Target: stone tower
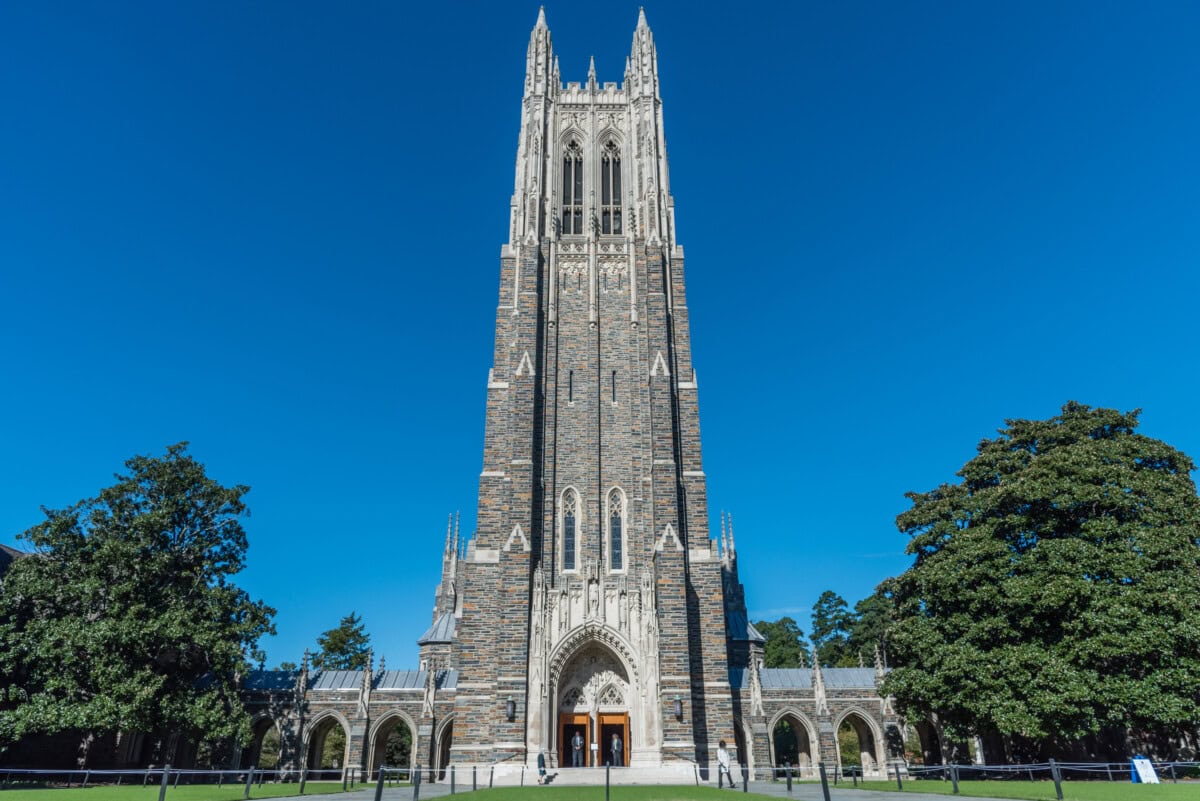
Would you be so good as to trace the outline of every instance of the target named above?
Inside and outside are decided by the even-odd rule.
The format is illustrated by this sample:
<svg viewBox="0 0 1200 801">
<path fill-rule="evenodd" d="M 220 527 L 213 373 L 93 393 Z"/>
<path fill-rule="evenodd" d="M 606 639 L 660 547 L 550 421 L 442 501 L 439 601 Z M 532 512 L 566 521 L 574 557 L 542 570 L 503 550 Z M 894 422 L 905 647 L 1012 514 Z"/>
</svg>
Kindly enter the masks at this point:
<svg viewBox="0 0 1200 801">
<path fill-rule="evenodd" d="M 685 284 L 684 253 L 676 239 L 655 43 L 643 13 L 639 16 L 622 83 L 598 83 L 593 63 L 585 82 L 562 84 L 544 13 L 539 13 L 527 54 L 508 243 L 502 246 L 493 367 L 488 376 L 485 444 L 476 533 L 453 571 L 460 604 L 453 650 L 457 677 L 451 761 L 487 762 L 519 755 L 532 765 L 540 751 L 554 764 L 571 765 L 569 741 L 577 729 L 588 741 L 586 765 L 608 761 L 613 732 L 625 743 L 625 765 L 656 765 L 681 758 L 709 763 L 721 738 L 734 744 L 723 578 L 728 563 L 710 541 Z"/>
</svg>

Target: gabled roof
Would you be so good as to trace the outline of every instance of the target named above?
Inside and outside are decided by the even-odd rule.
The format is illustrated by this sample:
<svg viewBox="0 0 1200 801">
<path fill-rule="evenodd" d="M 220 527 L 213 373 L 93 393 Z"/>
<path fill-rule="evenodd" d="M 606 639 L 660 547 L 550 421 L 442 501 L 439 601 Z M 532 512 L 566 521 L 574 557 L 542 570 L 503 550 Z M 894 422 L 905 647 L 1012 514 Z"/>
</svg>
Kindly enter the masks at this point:
<svg viewBox="0 0 1200 801">
<path fill-rule="evenodd" d="M 361 687 L 363 675 L 361 670 L 322 670 L 310 676 L 309 685 L 310 690 L 332 690 L 355 689 Z"/>
<path fill-rule="evenodd" d="M 443 613 L 417 641 L 417 645 L 423 645 L 437 643 L 450 643 L 454 641 L 456 634 L 456 619 L 452 613 Z"/>
</svg>

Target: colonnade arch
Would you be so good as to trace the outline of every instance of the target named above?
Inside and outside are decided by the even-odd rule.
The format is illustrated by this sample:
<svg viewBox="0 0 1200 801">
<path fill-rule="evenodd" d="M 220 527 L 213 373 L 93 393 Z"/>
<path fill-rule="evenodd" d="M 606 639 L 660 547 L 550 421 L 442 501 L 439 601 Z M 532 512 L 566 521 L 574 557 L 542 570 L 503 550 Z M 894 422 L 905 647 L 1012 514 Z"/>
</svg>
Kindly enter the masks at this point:
<svg viewBox="0 0 1200 801">
<path fill-rule="evenodd" d="M 808 717 L 795 708 L 788 708 L 777 713 L 771 721 L 769 741 L 772 765 L 778 768 L 788 764 L 801 769 L 809 769 L 817 762 L 818 744 L 816 728 Z"/>
<path fill-rule="evenodd" d="M 415 764 L 417 735 L 417 726 L 410 716 L 401 710 L 391 710 L 380 716 L 372 725 L 369 732 L 369 753 L 367 769 L 369 775 L 379 766 L 412 768 Z"/>
<path fill-rule="evenodd" d="M 305 739 L 308 770 L 327 770 L 343 768 L 347 765 L 350 739 L 350 726 L 342 714 L 336 711 L 328 711 L 319 714 L 310 721 L 305 730 Z"/>
<path fill-rule="evenodd" d="M 885 761 L 881 750 L 883 741 L 882 735 L 870 714 L 860 709 L 855 708 L 843 712 L 836 721 L 834 727 L 837 739 L 839 767 L 861 766 L 864 774 L 880 772 Z M 856 754 L 858 758 L 857 762 L 853 761 L 852 754 Z M 851 746 L 856 746 L 856 750 L 851 751 Z"/>
<path fill-rule="evenodd" d="M 242 751 L 238 766 L 245 767 L 253 766 L 265 770 L 275 770 L 278 766 L 282 749 L 281 730 L 277 722 L 267 712 L 262 712 L 251 719 L 251 740 Z"/>
</svg>

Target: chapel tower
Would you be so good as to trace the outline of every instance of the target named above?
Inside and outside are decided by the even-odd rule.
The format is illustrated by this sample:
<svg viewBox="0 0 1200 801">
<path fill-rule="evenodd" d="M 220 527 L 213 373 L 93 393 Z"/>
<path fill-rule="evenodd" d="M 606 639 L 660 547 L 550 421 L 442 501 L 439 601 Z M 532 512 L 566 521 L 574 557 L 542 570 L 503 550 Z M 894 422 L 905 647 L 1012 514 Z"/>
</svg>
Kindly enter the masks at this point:
<svg viewBox="0 0 1200 801">
<path fill-rule="evenodd" d="M 607 762 L 613 732 L 625 743 L 624 764 L 655 765 L 681 758 L 710 762 L 720 739 L 735 743 L 729 676 L 725 597 L 736 575 L 732 557 L 711 543 L 686 299 L 683 248 L 676 242 L 655 43 L 643 12 L 639 16 L 622 83 L 598 82 L 593 62 L 585 82 L 562 84 L 544 13 L 539 12 L 527 53 L 508 241 L 502 248 L 493 366 L 488 377 L 485 443 L 476 532 L 453 571 L 458 600 L 454 661 L 458 671 L 451 761 L 488 762 L 519 754 L 531 765 L 542 751 L 551 763 L 570 767 L 569 742 L 577 729 L 588 742 L 586 765 Z"/>
</svg>

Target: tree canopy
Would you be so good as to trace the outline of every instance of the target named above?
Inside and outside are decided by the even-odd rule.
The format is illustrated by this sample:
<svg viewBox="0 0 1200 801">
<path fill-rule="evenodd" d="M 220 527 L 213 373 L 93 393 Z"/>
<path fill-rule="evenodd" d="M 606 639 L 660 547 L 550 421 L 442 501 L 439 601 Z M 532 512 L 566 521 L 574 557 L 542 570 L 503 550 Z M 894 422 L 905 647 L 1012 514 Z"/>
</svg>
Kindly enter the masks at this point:
<svg viewBox="0 0 1200 801">
<path fill-rule="evenodd" d="M 1009 420 L 996 438 L 981 441 L 977 455 L 957 473 L 962 481 L 908 496 L 914 505 L 896 519 L 900 531 L 909 536 L 914 565 L 892 582 L 897 618 L 888 640 L 899 664 L 883 685 L 907 714 L 923 717 L 935 711 L 951 736 L 988 731 L 1042 741 L 1079 737 L 1113 728 L 1159 734 L 1183 731 L 1200 719 L 1200 502 L 1190 473 L 1196 466 L 1184 453 L 1136 431 L 1139 413 L 1092 408 L 1072 402 L 1049 420 Z"/>
<path fill-rule="evenodd" d="M 225 487 L 213 480 L 181 443 L 168 448 L 163 457 L 137 456 L 124 463 L 128 472 L 96 496 L 61 510 L 44 509 L 46 520 L 20 535 L 34 553 L 11 564 L 0 593 L 0 745 L 27 735 L 77 730 L 85 735 L 113 731 L 180 732 L 194 739 L 249 738 L 248 719 L 237 696 L 237 681 L 262 634 L 273 633 L 273 609 L 252 599 L 231 580 L 243 567 L 248 541 L 239 519 L 248 513 L 243 500 L 248 486 Z"/>
<path fill-rule="evenodd" d="M 798 623 L 790 617 L 784 617 L 774 622 L 762 621 L 754 623 L 755 628 L 767 639 L 764 648 L 764 668 L 795 668 L 806 667 L 808 661 L 806 656 L 809 646 Z"/>
<path fill-rule="evenodd" d="M 342 618 L 338 626 L 321 634 L 318 639 L 319 650 L 313 657 L 313 668 L 329 670 L 351 670 L 362 669 L 367 666 L 370 638 L 366 632 L 361 618 L 352 611 L 349 615 Z"/>
<path fill-rule="evenodd" d="M 837 666 L 848 666 L 857 661 L 857 657 L 852 657 L 849 641 L 854 618 L 845 599 L 831 590 L 826 590 L 819 597 L 813 606 L 812 619 L 812 641 L 822 665 Z"/>
</svg>

